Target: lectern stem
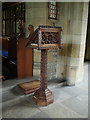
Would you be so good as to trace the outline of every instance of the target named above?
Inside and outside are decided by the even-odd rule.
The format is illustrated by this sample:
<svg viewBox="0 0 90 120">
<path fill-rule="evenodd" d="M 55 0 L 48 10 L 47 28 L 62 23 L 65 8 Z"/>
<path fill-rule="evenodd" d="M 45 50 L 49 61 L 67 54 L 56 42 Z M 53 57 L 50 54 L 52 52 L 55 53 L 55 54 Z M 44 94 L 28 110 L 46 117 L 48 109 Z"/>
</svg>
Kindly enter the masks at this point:
<svg viewBox="0 0 90 120">
<path fill-rule="evenodd" d="M 46 89 L 47 87 L 47 54 L 48 50 L 47 49 L 43 49 L 42 51 L 41 49 L 41 87 L 42 89 Z"/>
<path fill-rule="evenodd" d="M 48 50 L 46 49 L 42 49 L 41 52 L 41 79 L 40 77 L 41 81 L 41 85 L 39 89 L 34 93 L 33 98 L 34 102 L 39 105 L 46 106 L 52 103 L 53 103 L 54 99 L 53 93 L 47 88 L 47 81 L 48 83 L 47 78 L 47 54 Z"/>
</svg>

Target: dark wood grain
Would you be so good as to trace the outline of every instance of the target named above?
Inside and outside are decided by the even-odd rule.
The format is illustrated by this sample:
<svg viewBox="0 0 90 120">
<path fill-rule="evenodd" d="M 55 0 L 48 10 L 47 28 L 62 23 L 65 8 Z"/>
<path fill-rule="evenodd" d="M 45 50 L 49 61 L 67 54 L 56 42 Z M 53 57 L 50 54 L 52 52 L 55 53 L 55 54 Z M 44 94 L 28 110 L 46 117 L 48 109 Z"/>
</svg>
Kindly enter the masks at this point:
<svg viewBox="0 0 90 120">
<path fill-rule="evenodd" d="M 47 81 L 48 83 L 47 76 L 47 51 L 49 50 L 43 49 L 45 50 L 41 50 L 41 77 L 40 75 L 41 81 L 41 85 L 40 89 L 35 92 L 33 96 L 33 99 L 35 103 L 39 105 L 46 106 L 52 103 L 53 103 L 54 99 L 53 93 L 47 88 Z"/>
<path fill-rule="evenodd" d="M 23 90 L 24 94 L 29 94 L 33 92 L 34 92 L 40 88 L 40 80 L 34 80 L 32 81 L 18 84 L 19 87 Z"/>
<path fill-rule="evenodd" d="M 17 68 L 18 74 L 18 78 L 20 78 L 31 77 L 33 74 L 33 50 L 30 48 L 26 48 L 25 46 L 27 42 L 28 41 L 24 38 L 20 38 L 18 39 L 17 48 L 17 66 L 18 64 Z"/>
<path fill-rule="evenodd" d="M 33 33 L 29 38 L 29 41 L 26 46 L 30 48 L 38 49 L 41 50 L 41 72 L 40 76 L 41 84 L 40 88 L 35 92 L 33 96 L 33 100 L 36 104 L 44 106 L 46 106 L 54 102 L 54 96 L 53 94 L 47 87 L 48 82 L 47 77 L 48 73 L 47 75 L 47 62 L 48 64 L 47 55 L 48 49 L 59 48 L 61 48 L 62 45 L 61 40 L 61 35 L 62 29 L 61 27 L 51 26 L 39 26 Z"/>
</svg>

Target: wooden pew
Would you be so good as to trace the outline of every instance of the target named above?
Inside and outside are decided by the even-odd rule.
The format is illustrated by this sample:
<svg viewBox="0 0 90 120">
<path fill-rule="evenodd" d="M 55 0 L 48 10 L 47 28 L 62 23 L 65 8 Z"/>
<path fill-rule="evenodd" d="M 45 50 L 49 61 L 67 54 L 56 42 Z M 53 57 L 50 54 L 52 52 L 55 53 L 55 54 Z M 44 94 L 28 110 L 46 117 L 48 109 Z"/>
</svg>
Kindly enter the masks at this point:
<svg viewBox="0 0 90 120">
<path fill-rule="evenodd" d="M 9 43 L 9 38 L 11 37 L 7 36 L 2 36 L 4 37 L 0 37 L 0 41 L 2 42 L 2 50 L 7 51 L 8 51 L 9 46 L 8 41 Z"/>
<path fill-rule="evenodd" d="M 33 75 L 33 50 L 31 48 L 27 48 L 25 47 L 27 42 L 27 39 L 23 38 L 18 38 L 18 40 L 16 36 L 10 37 L 5 36 L 1 38 L 0 37 L 0 41 L 2 41 L 2 50 L 7 51 L 8 53 L 8 57 L 11 61 L 12 59 L 17 61 L 17 74 L 18 78 L 23 78 L 32 77 Z"/>
<path fill-rule="evenodd" d="M 17 36 L 13 36 L 9 38 L 8 47 L 8 55 L 9 59 L 16 60 L 17 58 Z"/>
<path fill-rule="evenodd" d="M 23 38 L 19 38 L 17 44 L 17 64 L 18 78 L 24 78 L 33 76 L 33 50 L 31 48 L 27 48 L 25 47 L 27 42 L 27 39 Z"/>
<path fill-rule="evenodd" d="M 19 28 L 19 33 L 17 45 L 17 66 L 18 64 L 17 68 L 18 74 L 18 78 L 30 77 L 33 76 L 33 49 L 31 48 L 27 48 L 26 45 L 29 39 L 29 38 L 30 37 L 26 38 L 24 36 L 24 31 L 23 33 L 24 29 L 22 24 L 20 24 L 18 28 Z M 34 27 L 31 25 L 29 25 L 28 28 L 29 32 L 29 36 L 34 32 Z"/>
<path fill-rule="evenodd" d="M 16 62 L 17 66 L 17 72 L 18 78 L 25 78 L 33 76 L 33 49 L 31 48 L 27 48 L 26 45 L 28 41 L 28 39 L 24 37 L 23 30 L 24 32 L 23 26 L 21 23 L 18 28 L 19 28 L 19 35 L 17 36 L 18 35 L 14 35 L 11 37 L 2 37 L 3 45 L 3 50 L 9 51 L 8 52 L 9 59 L 12 59 L 18 61 Z M 30 27 L 28 28 L 30 32 L 30 35 L 33 31 L 33 27 L 32 26 L 28 26 Z"/>
</svg>

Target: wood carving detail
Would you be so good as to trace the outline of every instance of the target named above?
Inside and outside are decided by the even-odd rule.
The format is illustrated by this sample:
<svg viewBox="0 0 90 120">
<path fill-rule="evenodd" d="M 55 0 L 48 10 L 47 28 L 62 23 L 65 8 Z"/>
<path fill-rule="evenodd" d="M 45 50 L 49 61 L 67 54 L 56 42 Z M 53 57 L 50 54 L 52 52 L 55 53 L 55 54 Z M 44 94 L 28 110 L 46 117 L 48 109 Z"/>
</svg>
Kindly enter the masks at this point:
<svg viewBox="0 0 90 120">
<path fill-rule="evenodd" d="M 52 103 L 53 103 L 54 99 L 54 95 L 53 94 L 47 87 L 47 81 L 48 83 L 47 76 L 47 55 L 48 49 L 53 48 L 57 48 L 57 47 L 61 48 L 61 35 L 62 29 L 61 27 L 45 26 L 39 26 L 38 29 L 35 30 L 35 31 L 29 39 L 30 39 L 28 43 L 27 42 L 27 47 L 39 49 L 41 50 L 41 70 L 40 77 L 41 85 L 39 89 L 34 93 L 33 98 L 34 102 L 39 105 L 46 106 Z"/>
<path fill-rule="evenodd" d="M 42 39 L 41 44 L 53 44 L 58 43 L 58 33 L 54 32 L 42 32 Z"/>
</svg>

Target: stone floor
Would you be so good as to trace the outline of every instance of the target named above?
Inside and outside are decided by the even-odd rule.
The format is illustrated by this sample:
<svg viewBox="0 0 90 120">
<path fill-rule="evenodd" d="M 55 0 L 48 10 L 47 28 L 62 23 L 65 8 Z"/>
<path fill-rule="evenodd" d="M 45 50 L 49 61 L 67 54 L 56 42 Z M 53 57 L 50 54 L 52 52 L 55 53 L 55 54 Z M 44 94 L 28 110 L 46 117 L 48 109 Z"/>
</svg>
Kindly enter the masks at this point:
<svg viewBox="0 0 90 120">
<path fill-rule="evenodd" d="M 32 94 L 30 95 L 23 95 L 23 94 L 20 90 L 18 91 L 19 88 L 16 87 L 16 83 L 17 84 L 23 81 L 21 81 L 16 80 L 8 81 L 7 81 L 3 83 L 3 87 L 2 91 L 3 95 L 2 96 L 3 102 L 2 107 L 3 105 L 2 113 L 2 117 L 5 118 L 88 118 L 88 75 L 90 75 L 90 73 L 88 73 L 89 64 L 85 63 L 84 69 L 84 73 L 83 82 L 74 86 L 62 86 L 62 85 L 58 80 L 55 82 L 51 82 L 48 86 L 52 91 L 54 94 L 54 103 L 49 105 L 46 107 L 39 106 L 35 104 L 34 103 L 32 100 Z M 32 80 L 37 78 L 31 78 L 31 81 Z M 30 80 L 30 79 L 27 79 L 27 81 Z M 25 81 L 25 79 L 22 80 Z M 13 85 L 13 86 L 11 85 L 12 83 Z M 0 91 L 1 93 L 1 89 Z M 1 107 L 1 103 L 0 105 Z"/>
</svg>

